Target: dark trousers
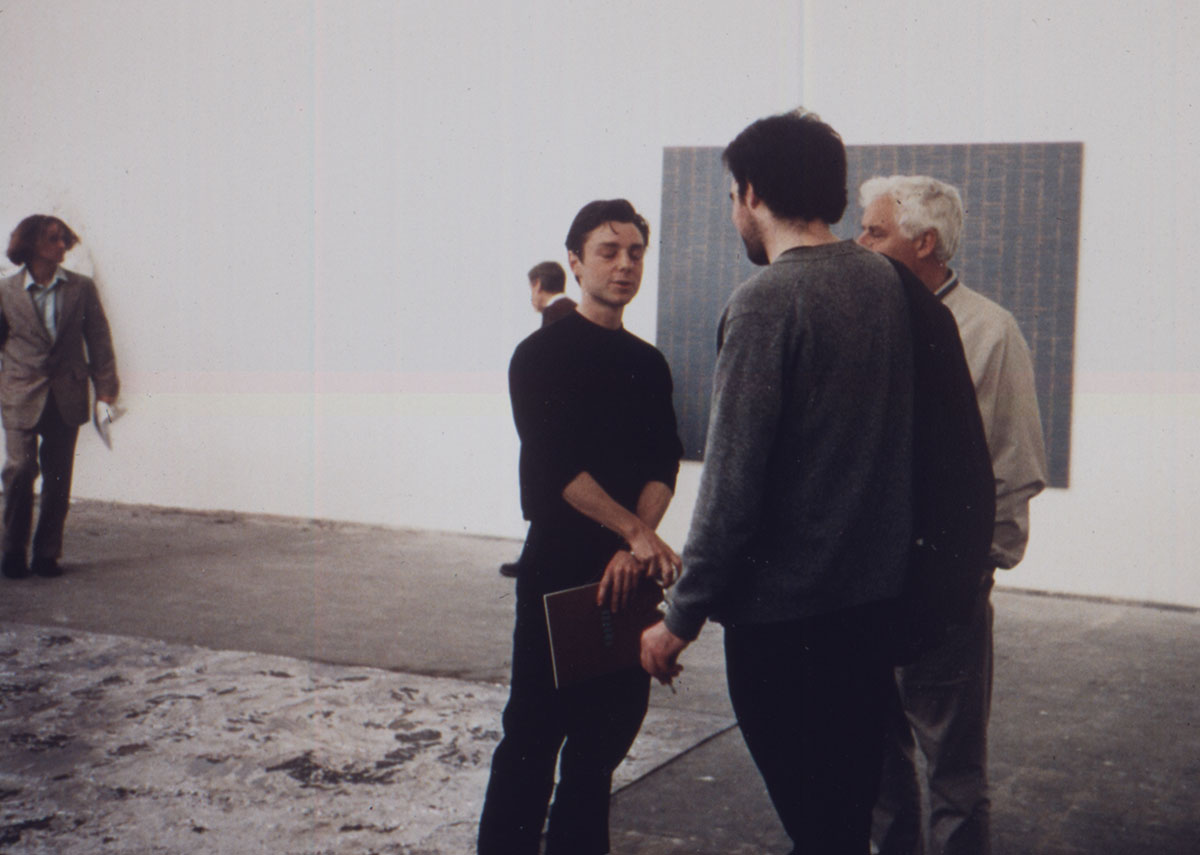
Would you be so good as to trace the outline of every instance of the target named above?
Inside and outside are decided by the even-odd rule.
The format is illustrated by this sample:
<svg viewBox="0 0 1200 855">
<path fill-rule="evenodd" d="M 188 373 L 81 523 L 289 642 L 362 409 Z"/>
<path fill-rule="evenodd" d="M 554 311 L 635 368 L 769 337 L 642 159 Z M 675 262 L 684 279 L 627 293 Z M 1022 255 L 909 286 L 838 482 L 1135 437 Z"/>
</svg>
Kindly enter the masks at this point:
<svg viewBox="0 0 1200 855">
<path fill-rule="evenodd" d="M 612 773 L 626 755 L 639 730 L 648 705 L 649 676 L 639 668 L 557 690 L 554 685 L 545 618 L 540 595 L 518 593 L 510 698 L 503 714 L 504 736 L 495 751 L 479 829 L 478 850 L 479 855 L 537 855 L 549 805 L 546 855 L 600 855 L 609 851 L 608 818 Z M 559 783 L 554 788 L 555 768 L 560 762 Z"/>
<path fill-rule="evenodd" d="M 38 423 L 31 429 L 6 429 L 6 460 L 0 476 L 4 492 L 4 532 L 2 546 L 4 552 L 25 552 L 29 546 L 33 511 L 33 485 L 40 471 L 42 475 L 41 499 L 37 530 L 33 537 L 33 551 L 36 556 L 56 559 L 61 557 L 64 526 L 68 512 L 75 450 L 78 428 L 63 421 L 54 398 L 50 394 Z"/>
<path fill-rule="evenodd" d="M 757 626 L 729 627 L 724 635 L 730 696 L 745 742 L 761 774 L 775 808 L 794 845 L 792 852 L 807 855 L 868 855 L 872 811 L 878 790 L 882 760 L 885 712 L 896 687 L 885 654 L 887 605 L 874 604 L 801 620 Z"/>
</svg>

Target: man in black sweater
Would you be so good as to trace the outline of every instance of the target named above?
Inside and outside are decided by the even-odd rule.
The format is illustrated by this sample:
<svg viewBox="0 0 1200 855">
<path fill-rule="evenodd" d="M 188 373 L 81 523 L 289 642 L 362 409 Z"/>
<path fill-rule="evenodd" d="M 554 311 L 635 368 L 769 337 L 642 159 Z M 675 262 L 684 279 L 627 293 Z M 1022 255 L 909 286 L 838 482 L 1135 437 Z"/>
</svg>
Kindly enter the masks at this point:
<svg viewBox="0 0 1200 855">
<path fill-rule="evenodd" d="M 615 612 L 627 606 L 636 588 L 650 576 L 670 585 L 680 569 L 680 557 L 654 533 L 672 497 L 682 449 L 676 430 L 669 367 L 659 351 L 622 328 L 623 311 L 640 287 L 649 227 L 626 200 L 590 202 L 578 213 L 567 236 L 568 259 L 583 294 L 577 312 L 532 334 L 517 347 L 510 365 L 510 393 L 520 441 L 521 509 L 531 524 L 519 569 L 510 698 L 503 715 L 504 736 L 495 753 L 479 831 L 479 855 L 536 855 L 549 806 L 546 855 L 601 855 L 608 852 L 608 808 L 612 774 L 636 737 L 647 707 L 650 676 L 637 667 L 561 689 L 555 689 L 543 603 L 544 593 L 600 581 L 600 600 Z M 549 805 L 561 749 L 560 782 Z"/>
</svg>

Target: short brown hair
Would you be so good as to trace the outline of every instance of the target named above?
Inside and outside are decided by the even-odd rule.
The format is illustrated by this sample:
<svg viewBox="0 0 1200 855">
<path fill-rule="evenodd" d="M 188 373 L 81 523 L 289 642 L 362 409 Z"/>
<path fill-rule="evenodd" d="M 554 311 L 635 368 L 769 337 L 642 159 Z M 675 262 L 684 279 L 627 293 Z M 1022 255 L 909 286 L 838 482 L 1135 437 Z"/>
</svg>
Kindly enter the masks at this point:
<svg viewBox="0 0 1200 855">
<path fill-rule="evenodd" d="M 551 294 L 562 293 L 565 289 L 565 272 L 562 266 L 554 261 L 544 261 L 531 268 L 528 273 L 528 277 L 531 284 L 537 284 L 544 293 Z"/>
<path fill-rule="evenodd" d="M 565 242 L 567 250 L 574 253 L 582 260 L 584 245 L 589 234 L 597 228 L 609 222 L 626 223 L 632 224 L 637 228 L 645 242 L 649 243 L 649 226 L 646 220 L 636 211 L 631 203 L 624 199 L 598 200 L 588 203 L 579 211 L 571 225 Z"/>
</svg>

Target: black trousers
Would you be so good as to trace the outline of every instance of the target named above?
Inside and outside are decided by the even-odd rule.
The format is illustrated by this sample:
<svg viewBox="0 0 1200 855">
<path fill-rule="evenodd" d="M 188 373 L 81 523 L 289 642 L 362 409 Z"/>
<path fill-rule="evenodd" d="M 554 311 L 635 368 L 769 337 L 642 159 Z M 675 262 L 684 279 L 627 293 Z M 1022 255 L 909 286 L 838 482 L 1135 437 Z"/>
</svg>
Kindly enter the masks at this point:
<svg viewBox="0 0 1200 855">
<path fill-rule="evenodd" d="M 510 697 L 503 715 L 504 736 L 495 751 L 479 829 L 478 855 L 537 855 L 549 805 L 546 855 L 600 855 L 609 851 L 608 818 L 612 774 L 632 745 L 647 710 L 650 677 L 639 668 L 560 689 L 555 689 L 542 599 L 536 589 L 523 591 L 519 581 Z M 559 784 L 553 787 L 560 754 Z"/>
<path fill-rule="evenodd" d="M 39 473 L 39 460 L 42 479 L 40 507 L 37 530 L 33 537 L 33 551 L 36 556 L 58 559 L 61 555 L 64 527 L 68 512 L 78 427 L 64 423 L 52 393 L 48 398 L 38 423 L 31 429 L 6 429 L 6 460 L 0 475 L 4 492 L 4 532 L 2 546 L 4 552 L 25 552 L 29 547 L 33 510 L 33 485 Z"/>
<path fill-rule="evenodd" d="M 797 855 L 868 855 L 872 809 L 878 792 L 883 754 L 885 713 L 896 688 L 885 653 L 888 605 L 874 604 L 796 621 L 726 628 L 725 639 L 729 692 L 742 734 Z"/>
</svg>

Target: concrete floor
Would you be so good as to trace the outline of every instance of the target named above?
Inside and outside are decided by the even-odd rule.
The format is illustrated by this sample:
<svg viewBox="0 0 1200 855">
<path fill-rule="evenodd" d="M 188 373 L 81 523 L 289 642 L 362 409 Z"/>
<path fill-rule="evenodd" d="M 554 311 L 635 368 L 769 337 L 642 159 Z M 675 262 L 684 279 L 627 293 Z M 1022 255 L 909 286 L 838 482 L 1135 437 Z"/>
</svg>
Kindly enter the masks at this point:
<svg viewBox="0 0 1200 855">
<path fill-rule="evenodd" d="M 994 855 L 1178 855 L 1200 852 L 1200 617 L 1197 613 L 1001 591 L 994 594 L 996 648 L 995 685 L 989 741 Z M 693 750 L 617 795 L 613 809 L 615 837 L 626 853 L 691 853 L 695 855 L 788 851 L 788 844 L 735 728 Z"/>
<path fill-rule="evenodd" d="M 520 548 L 513 541 L 320 522 L 80 502 L 72 507 L 62 579 L 0 580 L 0 620 L 42 639 L 96 632 L 89 644 L 111 644 L 111 635 L 144 647 L 165 644 L 172 650 L 237 651 L 329 666 L 327 682 L 363 676 L 355 669 L 429 678 L 429 698 L 460 698 L 462 684 L 479 686 L 475 705 L 444 702 L 444 732 L 471 733 L 463 717 L 494 716 L 508 667 L 513 585 L 494 571 Z M 1200 850 L 1200 615 L 1192 612 L 1000 591 L 995 594 L 997 653 L 991 746 L 996 855 L 1035 853 L 1188 853 Z M 656 688 L 652 698 L 653 731 L 643 761 L 615 797 L 612 817 L 614 852 L 632 855 L 697 855 L 786 851 L 788 846 L 731 719 L 724 688 L 719 627 L 710 627 L 685 655 L 678 695 Z M 121 849 L 115 841 L 94 849 L 63 848 L 70 835 L 50 839 L 5 781 L 28 756 L 30 734 L 11 731 L 0 766 L 0 852 L 243 851 L 215 845 L 222 839 L 239 840 L 236 811 L 224 817 L 226 839 L 211 830 L 189 850 L 176 841 L 156 841 L 148 823 L 138 847 Z M 389 823 L 345 822 L 341 829 L 391 829 L 393 839 L 373 837 L 369 846 L 352 835 L 300 849 L 272 836 L 277 852 L 466 852 L 487 754 L 445 775 L 461 782 L 454 802 L 438 809 L 466 817 L 446 842 L 420 851 L 399 840 L 405 825 L 419 826 L 419 816 L 391 810 Z M 16 655 L 0 659 L 0 685 L 23 686 L 33 665 Z M 123 753 L 132 742 L 110 748 L 104 762 L 150 763 L 151 751 Z M 240 678 L 247 691 L 260 692 L 274 669 L 259 663 Z M 310 791 L 300 785 L 272 791 L 271 804 L 294 798 L 297 811 Z M 223 786 L 259 787 L 262 776 L 242 778 L 222 777 Z M 0 713 L 12 714 L 18 707 L 10 692 L 0 694 Z M 194 739 L 204 734 L 203 719 L 190 723 Z M 222 689 L 210 687 L 218 709 Z M 380 699 L 364 697 L 364 712 Z"/>
</svg>

